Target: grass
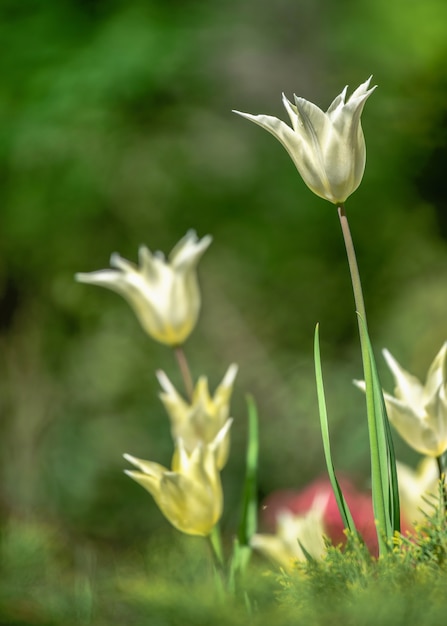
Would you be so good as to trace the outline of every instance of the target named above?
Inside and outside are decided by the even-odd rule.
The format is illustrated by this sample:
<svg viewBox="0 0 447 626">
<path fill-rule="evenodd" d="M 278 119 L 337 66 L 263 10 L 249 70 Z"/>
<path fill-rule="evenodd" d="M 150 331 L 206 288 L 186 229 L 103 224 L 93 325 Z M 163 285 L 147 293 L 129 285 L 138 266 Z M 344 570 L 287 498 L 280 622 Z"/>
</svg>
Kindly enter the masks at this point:
<svg viewBox="0 0 447 626">
<path fill-rule="evenodd" d="M 444 622 L 447 611 L 447 532 L 445 514 L 435 507 L 432 514 L 417 528 L 413 537 L 397 539 L 389 552 L 376 560 L 352 534 L 343 548 L 329 545 L 325 560 L 300 563 L 290 575 L 273 568 L 256 555 L 252 558 L 238 593 L 223 596 L 216 591 L 207 543 L 199 538 L 189 538 L 173 531 L 154 538 L 144 548 L 125 552 L 108 548 L 101 551 L 81 541 L 74 543 L 63 532 L 47 525 L 15 520 L 3 528 L 1 554 L 0 625 L 51 625 L 140 626 L 197 626 L 203 624 L 268 626 L 337 624 L 408 626 L 412 624 L 437 625 Z M 251 608 L 247 612 L 247 597 Z"/>
</svg>

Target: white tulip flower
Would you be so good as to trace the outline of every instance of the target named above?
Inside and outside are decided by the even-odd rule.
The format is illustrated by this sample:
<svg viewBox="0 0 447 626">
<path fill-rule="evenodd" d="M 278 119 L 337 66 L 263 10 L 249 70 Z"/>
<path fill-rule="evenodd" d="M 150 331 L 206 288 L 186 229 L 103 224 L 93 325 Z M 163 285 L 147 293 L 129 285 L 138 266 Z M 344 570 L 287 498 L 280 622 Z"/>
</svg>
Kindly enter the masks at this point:
<svg viewBox="0 0 447 626">
<path fill-rule="evenodd" d="M 366 150 L 364 137 L 361 125 L 361 115 L 365 102 L 376 87 L 369 88 L 371 77 L 359 86 L 346 101 L 347 86 L 334 100 L 325 113 L 319 107 L 303 98 L 295 96 L 293 105 L 283 93 L 283 102 L 291 121 L 292 127 L 275 117 L 266 115 L 253 115 L 236 111 L 234 112 L 254 122 L 274 135 L 285 147 L 307 186 L 317 195 L 337 205 L 342 204 L 360 185 L 364 172 L 366 160 Z"/>
</svg>

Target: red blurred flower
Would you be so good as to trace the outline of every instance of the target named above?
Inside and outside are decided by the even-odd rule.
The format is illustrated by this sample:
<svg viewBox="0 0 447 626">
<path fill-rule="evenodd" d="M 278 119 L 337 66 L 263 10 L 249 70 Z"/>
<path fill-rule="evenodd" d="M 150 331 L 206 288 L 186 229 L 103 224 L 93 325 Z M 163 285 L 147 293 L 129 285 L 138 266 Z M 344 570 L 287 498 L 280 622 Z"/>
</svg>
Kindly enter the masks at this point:
<svg viewBox="0 0 447 626">
<path fill-rule="evenodd" d="M 270 532 L 275 532 L 277 515 L 283 510 L 287 510 L 297 514 L 303 514 L 309 510 L 317 497 L 327 497 L 323 518 L 323 522 L 326 534 L 335 545 L 345 542 L 344 527 L 330 482 L 326 476 L 317 479 L 301 490 L 278 490 L 269 495 L 262 504 L 261 513 L 261 525 Z M 348 478 L 341 478 L 339 483 L 351 512 L 355 524 L 370 551 L 374 554 L 378 555 L 378 545 L 372 505 L 371 495 L 357 490 Z M 403 525 L 408 528 L 404 521 Z"/>
</svg>

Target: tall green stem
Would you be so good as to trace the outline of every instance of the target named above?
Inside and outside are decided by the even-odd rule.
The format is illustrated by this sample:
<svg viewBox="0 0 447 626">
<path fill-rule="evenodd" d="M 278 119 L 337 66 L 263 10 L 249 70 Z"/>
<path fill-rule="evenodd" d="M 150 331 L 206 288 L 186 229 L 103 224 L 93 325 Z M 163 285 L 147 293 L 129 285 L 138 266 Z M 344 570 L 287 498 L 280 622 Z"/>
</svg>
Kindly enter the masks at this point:
<svg viewBox="0 0 447 626">
<path fill-rule="evenodd" d="M 364 321 L 365 325 L 367 329 L 367 321 L 360 276 L 358 268 L 354 246 L 345 209 L 344 204 L 339 204 L 337 208 L 343 235 L 345 244 L 353 289 L 356 309 Z"/>
<path fill-rule="evenodd" d="M 376 412 L 374 395 L 372 388 L 372 379 L 373 375 L 368 337 L 366 312 L 361 283 L 354 246 L 344 205 L 340 204 L 337 208 L 345 244 L 353 289 L 356 309 L 359 315 L 358 319 L 363 366 L 365 379 L 368 426 L 370 444 L 373 503 L 374 514 L 378 524 L 378 534 L 379 552 L 382 554 L 387 550 L 385 536 L 389 536 L 392 532 L 390 528 L 390 521 L 387 515 L 387 504 L 388 494 L 386 488 L 388 472 L 383 455 L 380 451 L 381 446 L 379 439 L 381 426 L 378 422 L 379 418 Z"/>
</svg>

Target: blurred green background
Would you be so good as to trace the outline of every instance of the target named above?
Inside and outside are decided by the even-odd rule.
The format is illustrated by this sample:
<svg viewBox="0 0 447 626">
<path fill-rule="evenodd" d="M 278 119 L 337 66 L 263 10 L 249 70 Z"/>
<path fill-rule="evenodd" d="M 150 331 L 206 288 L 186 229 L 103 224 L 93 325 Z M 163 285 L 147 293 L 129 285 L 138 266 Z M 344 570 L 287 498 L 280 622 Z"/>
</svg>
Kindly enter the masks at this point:
<svg viewBox="0 0 447 626">
<path fill-rule="evenodd" d="M 9 623 L 75 623 L 101 623 L 88 608 L 96 569 L 115 570 L 162 536 L 181 542 L 148 496 L 122 473 L 124 452 L 169 465 L 172 447 L 168 423 L 159 399 L 154 371 L 161 367 L 180 386 L 172 354 L 146 337 L 127 304 L 115 294 L 75 283 L 73 273 L 107 268 L 111 251 L 135 261 L 139 244 L 168 252 L 190 227 L 215 238 L 200 264 L 203 308 L 199 325 L 185 347 L 195 376 L 207 374 L 213 390 L 232 361 L 240 366 L 232 407 L 234 417 L 232 454 L 223 475 L 226 498 L 223 531 L 230 538 L 237 524 L 246 431 L 245 392 L 255 395 L 261 418 L 260 497 L 278 488 L 301 487 L 324 472 L 313 375 L 312 346 L 315 323 L 319 320 L 336 466 L 354 476 L 359 488 L 368 489 L 368 443 L 363 399 L 350 380 L 362 376 L 354 306 L 336 209 L 307 190 L 282 146 L 267 133 L 231 113 L 231 109 L 287 117 L 280 96 L 294 92 L 326 108 L 347 83 L 353 90 L 372 73 L 379 88 L 368 101 L 362 118 L 369 156 L 363 183 L 347 204 L 363 282 L 371 332 L 377 352 L 385 345 L 406 368 L 422 377 L 447 336 L 447 179 L 445 171 L 447 138 L 447 6 L 444 1 L 326 0 L 167 1 L 155 0 L 0 0 L 0 308 L 1 508 L 6 585 L 0 599 Z M 66 603 L 39 602 L 28 593 L 47 559 L 52 563 L 46 590 L 59 580 L 61 570 L 69 578 Z M 395 438 L 399 458 L 413 464 L 417 457 Z M 68 609 L 73 598 L 84 598 L 87 609 L 75 614 Z M 379 357 L 385 388 L 393 384 Z M 133 623 L 129 614 L 118 623 Z"/>
</svg>

